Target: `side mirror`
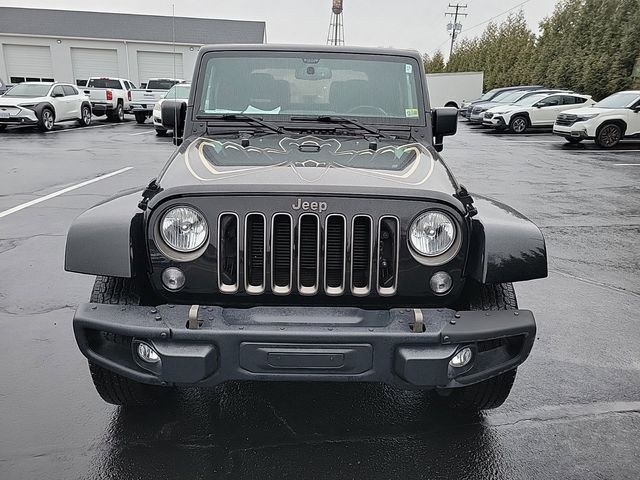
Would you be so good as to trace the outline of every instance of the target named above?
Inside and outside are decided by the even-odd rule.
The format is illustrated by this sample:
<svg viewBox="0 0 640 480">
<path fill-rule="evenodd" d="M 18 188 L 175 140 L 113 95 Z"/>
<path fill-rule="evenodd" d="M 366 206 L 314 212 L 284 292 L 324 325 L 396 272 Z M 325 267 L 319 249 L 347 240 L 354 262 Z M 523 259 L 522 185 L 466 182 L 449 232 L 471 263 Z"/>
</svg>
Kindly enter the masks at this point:
<svg viewBox="0 0 640 480">
<path fill-rule="evenodd" d="M 432 110 L 432 125 L 434 141 L 434 147 L 439 153 L 443 148 L 443 137 L 454 135 L 457 131 L 457 125 L 458 109 L 453 107 L 443 107 Z"/>
<path fill-rule="evenodd" d="M 636 113 L 640 113 L 640 105 L 636 105 L 635 107 L 632 107 L 632 110 Z"/>
<path fill-rule="evenodd" d="M 59 98 L 64 97 L 64 94 L 62 93 L 53 93 L 52 96 L 52 98 Z"/>
<path fill-rule="evenodd" d="M 162 104 L 161 111 L 162 125 L 168 130 L 173 130 L 174 143 L 178 145 L 182 142 L 177 139 L 182 139 L 186 117 L 186 103 L 181 101 L 165 100 Z"/>
</svg>

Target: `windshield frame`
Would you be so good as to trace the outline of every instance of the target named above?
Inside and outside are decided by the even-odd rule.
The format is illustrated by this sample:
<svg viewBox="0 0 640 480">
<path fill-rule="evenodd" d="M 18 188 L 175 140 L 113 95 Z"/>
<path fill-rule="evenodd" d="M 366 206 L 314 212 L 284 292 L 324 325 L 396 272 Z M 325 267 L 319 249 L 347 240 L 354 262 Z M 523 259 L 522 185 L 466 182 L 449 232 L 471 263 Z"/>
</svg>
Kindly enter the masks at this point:
<svg viewBox="0 0 640 480">
<path fill-rule="evenodd" d="M 252 50 L 219 50 L 204 52 L 201 57 L 198 69 L 197 83 L 192 85 L 189 103 L 192 111 L 191 116 L 191 122 L 219 120 L 220 114 L 204 114 L 198 110 L 204 88 L 205 76 L 208 61 L 214 58 L 261 57 L 284 58 L 303 58 L 307 56 L 315 58 L 336 58 L 348 60 L 359 60 L 386 61 L 412 64 L 415 82 L 416 102 L 419 112 L 418 117 L 412 118 L 388 117 L 371 117 L 360 115 L 350 115 L 334 113 L 325 113 L 330 116 L 339 116 L 354 119 L 366 125 L 389 126 L 421 127 L 426 126 L 426 114 L 429 110 L 428 100 L 425 94 L 425 84 L 422 65 L 414 56 L 395 53 L 391 54 L 384 54 L 317 51 L 312 48 L 308 50 L 264 50 L 260 49 Z M 259 113 L 251 113 L 252 116 L 278 124 L 289 123 L 300 123 L 291 121 L 291 117 L 310 116 L 318 116 L 307 112 L 296 112 L 289 114 L 273 114 L 263 115 Z"/>
<path fill-rule="evenodd" d="M 47 84 L 35 83 L 23 82 L 13 86 L 6 91 L 3 96 L 9 98 L 33 98 L 48 97 L 51 91 L 55 84 Z M 43 87 L 48 87 L 44 94 L 32 95 L 21 94 L 17 95 L 11 95 L 11 92 L 16 88 L 22 86 L 28 86 L 32 85 Z"/>
</svg>

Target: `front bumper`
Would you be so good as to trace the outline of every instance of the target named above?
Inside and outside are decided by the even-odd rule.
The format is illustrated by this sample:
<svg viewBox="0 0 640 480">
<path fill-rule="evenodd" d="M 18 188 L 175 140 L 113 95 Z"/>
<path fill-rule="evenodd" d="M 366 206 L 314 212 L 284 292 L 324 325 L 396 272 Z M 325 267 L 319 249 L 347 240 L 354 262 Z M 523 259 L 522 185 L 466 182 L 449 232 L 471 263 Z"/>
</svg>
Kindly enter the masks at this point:
<svg viewBox="0 0 640 480">
<path fill-rule="evenodd" d="M 13 112 L 7 116 L 5 115 L 0 116 L 0 125 L 32 125 L 37 124 L 38 120 L 35 111 L 27 108 L 21 107 L 12 107 Z"/>
<path fill-rule="evenodd" d="M 524 362 L 533 347 L 536 329 L 533 313 L 525 310 L 497 311 L 456 311 L 448 309 L 419 309 L 366 310 L 344 307 L 258 307 L 246 309 L 232 309 L 217 307 L 200 307 L 196 314 L 186 305 L 164 305 L 157 308 L 100 304 L 80 304 L 73 321 L 76 339 L 81 351 L 90 361 L 142 383 L 211 386 L 230 380 L 297 381 L 360 381 L 381 382 L 405 388 L 431 389 L 436 388 L 453 388 L 476 383 L 512 369 Z M 137 346 L 141 341 L 149 345 L 159 354 L 160 361 L 151 365 L 137 357 Z M 460 349 L 467 346 L 474 352 L 472 361 L 464 367 L 454 368 L 448 363 Z M 412 327 L 416 322 L 425 328 L 415 333 Z"/>
<path fill-rule="evenodd" d="M 588 134 L 587 128 L 581 123 L 577 122 L 570 126 L 560 125 L 554 124 L 553 129 L 553 134 L 569 138 L 591 139 L 595 137 Z"/>
<path fill-rule="evenodd" d="M 503 117 L 498 115 L 494 115 L 493 117 L 489 118 L 483 117 L 482 121 L 482 125 L 496 128 L 502 128 L 507 126 Z"/>
</svg>

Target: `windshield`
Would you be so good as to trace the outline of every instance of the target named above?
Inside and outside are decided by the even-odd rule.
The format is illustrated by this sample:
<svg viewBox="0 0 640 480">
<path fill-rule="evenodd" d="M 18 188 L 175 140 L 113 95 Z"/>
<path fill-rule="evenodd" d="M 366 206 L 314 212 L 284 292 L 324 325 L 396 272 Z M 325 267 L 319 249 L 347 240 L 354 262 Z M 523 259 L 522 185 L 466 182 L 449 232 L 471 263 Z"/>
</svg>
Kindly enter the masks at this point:
<svg viewBox="0 0 640 480">
<path fill-rule="evenodd" d="M 525 95 L 527 94 L 527 92 L 521 91 L 517 91 L 513 92 L 509 92 L 511 93 L 500 99 L 500 103 L 511 103 L 515 102 L 519 100 Z"/>
<path fill-rule="evenodd" d="M 178 83 L 178 81 L 169 79 L 153 79 L 148 81 L 146 89 L 168 90 L 173 86 Z"/>
<path fill-rule="evenodd" d="M 628 92 L 618 92 L 596 103 L 593 107 L 604 108 L 626 108 L 633 105 L 637 101 L 640 99 L 640 95 L 638 93 Z"/>
<path fill-rule="evenodd" d="M 51 88 L 51 85 L 47 84 L 32 84 L 22 83 L 24 84 L 19 84 L 13 87 L 6 92 L 4 96 L 7 97 L 39 97 L 46 96 Z"/>
<path fill-rule="evenodd" d="M 531 95 L 528 95 L 514 103 L 514 105 L 525 106 L 531 106 L 533 105 L 544 98 L 548 96 L 548 94 L 535 94 Z"/>
<path fill-rule="evenodd" d="M 191 87 L 190 85 L 175 85 L 167 92 L 164 98 L 167 99 L 188 99 Z"/>
<path fill-rule="evenodd" d="M 288 117 L 331 115 L 365 117 L 374 122 L 414 124 L 424 118 L 419 96 L 419 67 L 416 61 L 406 57 L 336 54 L 276 53 L 264 54 L 236 52 L 232 55 L 212 53 L 206 56 L 205 73 L 198 88 L 199 105 L 194 110 L 200 116 L 215 114 L 249 114 L 265 116 L 284 115 Z"/>
<path fill-rule="evenodd" d="M 97 79 L 90 79 L 87 85 L 88 88 L 100 88 L 119 89 L 123 89 L 119 80 L 111 79 L 95 78 Z"/>
<path fill-rule="evenodd" d="M 477 100 L 489 100 L 496 94 L 497 90 L 498 89 L 493 89 L 491 90 L 486 92 Z"/>
</svg>

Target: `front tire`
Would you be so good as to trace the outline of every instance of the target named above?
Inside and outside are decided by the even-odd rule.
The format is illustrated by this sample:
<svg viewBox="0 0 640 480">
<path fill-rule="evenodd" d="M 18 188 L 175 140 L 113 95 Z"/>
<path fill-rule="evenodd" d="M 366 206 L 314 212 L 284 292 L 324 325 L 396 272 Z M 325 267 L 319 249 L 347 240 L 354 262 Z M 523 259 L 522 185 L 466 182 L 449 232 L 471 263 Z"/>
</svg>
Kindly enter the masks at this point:
<svg viewBox="0 0 640 480">
<path fill-rule="evenodd" d="M 55 114 L 49 107 L 44 107 L 41 112 L 38 121 L 38 126 L 39 130 L 43 132 L 47 132 L 52 130 L 55 124 Z"/>
<path fill-rule="evenodd" d="M 91 118 L 92 114 L 91 109 L 89 106 L 85 105 L 81 107 L 81 117 L 78 121 L 79 125 L 82 127 L 86 127 L 90 125 L 91 123 Z"/>
<path fill-rule="evenodd" d="M 172 388 L 145 384 L 129 379 L 89 361 L 89 368 L 96 391 L 105 402 L 116 405 L 132 407 L 157 404 L 163 402 L 173 390 Z M 90 302 L 95 303 L 130 305 L 140 305 L 142 296 L 133 279 L 113 277 L 97 276 L 91 295 Z M 117 343 L 130 343 L 130 339 L 117 335 L 104 332 L 105 340 Z"/>
<path fill-rule="evenodd" d="M 442 392 L 438 392 L 441 396 L 440 400 L 449 408 L 472 412 L 496 408 L 502 405 L 509 395 L 516 376 L 517 369 L 513 369 L 479 383 Z M 512 310 L 518 308 L 515 291 L 511 282 L 502 284 L 476 285 L 469 297 L 469 310 Z"/>
<path fill-rule="evenodd" d="M 147 114 L 143 112 L 136 112 L 134 115 L 137 123 L 140 124 L 144 124 L 147 118 Z"/>
<path fill-rule="evenodd" d="M 602 148 L 612 148 L 616 146 L 621 140 L 623 135 L 623 131 L 619 124 L 612 123 L 604 124 L 598 131 L 596 135 L 595 141 L 598 146 Z"/>
<path fill-rule="evenodd" d="M 528 129 L 529 123 L 526 117 L 522 115 L 517 115 L 512 118 L 509 123 L 509 130 L 513 133 L 518 134 L 522 134 Z"/>
</svg>

